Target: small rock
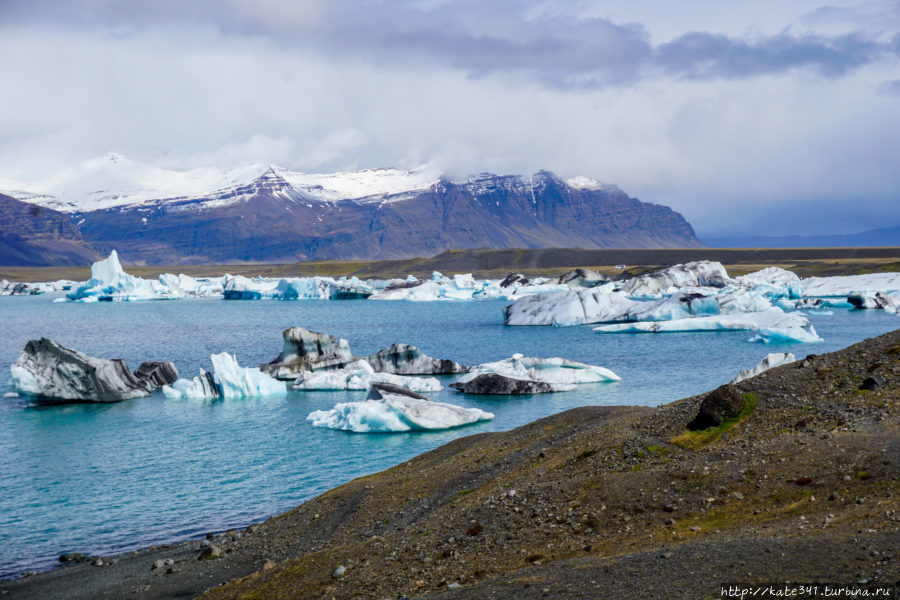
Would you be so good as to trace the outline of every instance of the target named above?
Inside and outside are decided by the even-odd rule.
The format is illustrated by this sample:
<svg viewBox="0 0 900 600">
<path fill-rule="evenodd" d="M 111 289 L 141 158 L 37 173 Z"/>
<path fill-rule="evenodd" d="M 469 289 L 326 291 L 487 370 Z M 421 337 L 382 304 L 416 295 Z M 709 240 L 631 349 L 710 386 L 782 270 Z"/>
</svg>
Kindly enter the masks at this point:
<svg viewBox="0 0 900 600">
<path fill-rule="evenodd" d="M 342 565 L 337 566 L 332 573 L 332 579 L 340 579 L 344 577 L 346 572 L 346 568 Z"/>
<path fill-rule="evenodd" d="M 272 560 L 271 559 L 267 559 L 263 565 L 261 570 L 265 571 L 269 570 L 275 567 L 276 563 Z"/>
<path fill-rule="evenodd" d="M 450 589 L 455 589 L 460 587 L 460 584 L 457 582 L 452 582 L 447 586 L 449 590 Z"/>
<path fill-rule="evenodd" d="M 157 570 L 162 569 L 165 565 L 165 561 L 162 559 L 158 559 L 156 560 L 155 560 L 151 568 L 151 570 Z"/>
<path fill-rule="evenodd" d="M 476 523 L 466 531 L 466 535 L 473 536 L 480 534 L 484 531 L 484 526 L 479 523 Z"/>
<path fill-rule="evenodd" d="M 828 500 L 833 501 L 840 500 L 840 496 L 837 491 L 833 491 L 828 498 Z"/>
<path fill-rule="evenodd" d="M 667 504 L 663 506 L 663 510 L 666 512 L 670 513 L 675 511 L 676 509 L 675 505 L 671 504 Z"/>
<path fill-rule="evenodd" d="M 166 574 L 174 574 L 178 572 L 178 570 L 176 567 L 172 566 L 166 570 Z"/>
<path fill-rule="evenodd" d="M 700 530 L 701 528 L 698 526 L 691 526 L 690 529 L 690 531 L 695 532 Z"/>
<path fill-rule="evenodd" d="M 516 490 L 514 489 L 512 489 L 507 492 L 507 496 L 510 498 L 513 498 L 516 494 Z"/>
<path fill-rule="evenodd" d="M 741 492 L 735 491 L 736 492 L 732 492 L 731 496 L 736 499 L 738 500 L 742 500 L 744 498 Z"/>
<path fill-rule="evenodd" d="M 802 486 L 808 485 L 812 483 L 813 479 L 809 477 L 797 477 L 799 478 L 795 478 L 793 482 L 795 485 Z"/>
<path fill-rule="evenodd" d="M 94 566 L 101 567 L 105 564 L 102 558 L 97 558 L 93 563 Z"/>
<path fill-rule="evenodd" d="M 866 378 L 859 387 L 859 389 L 864 390 L 873 390 L 883 386 L 885 382 L 884 377 L 879 374 L 875 374 L 871 376 Z"/>
<path fill-rule="evenodd" d="M 670 551 L 663 554 L 662 557 L 666 559 L 671 558 L 674 556 L 674 553 Z"/>
<path fill-rule="evenodd" d="M 81 562 L 86 560 L 86 556 L 82 553 L 76 552 L 67 552 L 69 553 L 64 553 L 59 556 L 58 560 L 63 563 L 76 562 Z"/>
<path fill-rule="evenodd" d="M 211 544 L 203 550 L 199 555 L 198 560 L 205 560 L 216 559 L 222 556 L 223 552 L 219 546 Z"/>
</svg>

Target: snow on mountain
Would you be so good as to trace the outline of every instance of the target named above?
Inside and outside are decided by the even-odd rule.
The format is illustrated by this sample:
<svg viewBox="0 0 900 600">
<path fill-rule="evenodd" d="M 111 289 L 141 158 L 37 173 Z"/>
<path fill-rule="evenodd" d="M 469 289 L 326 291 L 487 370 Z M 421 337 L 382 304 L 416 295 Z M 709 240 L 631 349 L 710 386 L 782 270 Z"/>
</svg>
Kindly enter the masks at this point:
<svg viewBox="0 0 900 600">
<path fill-rule="evenodd" d="M 198 199 L 211 206 L 220 206 L 241 201 L 244 196 L 254 193 L 260 185 L 296 200 L 315 200 L 334 203 L 343 200 L 399 200 L 405 195 L 426 190 L 440 180 L 440 175 L 434 168 L 424 167 L 410 171 L 391 169 L 370 169 L 354 172 L 323 174 L 296 172 L 271 165 L 251 163 L 227 169 L 204 167 L 181 171 L 161 168 L 136 162 L 122 155 L 113 153 L 104 157 L 87 161 L 47 179 L 29 184 L 16 181 L 0 181 L 0 187 L 9 187 L 10 191 L 2 192 L 17 199 L 65 212 L 84 212 L 137 204 Z"/>
<path fill-rule="evenodd" d="M 355 172 L 342 172 L 330 174 L 318 174 L 298 172 L 275 168 L 276 173 L 302 193 L 322 201 L 333 202 L 349 199 L 366 199 L 379 200 L 387 197 L 403 195 L 426 190 L 440 181 L 440 172 L 428 166 L 409 171 L 403 171 L 390 168 L 368 169 Z"/>
</svg>

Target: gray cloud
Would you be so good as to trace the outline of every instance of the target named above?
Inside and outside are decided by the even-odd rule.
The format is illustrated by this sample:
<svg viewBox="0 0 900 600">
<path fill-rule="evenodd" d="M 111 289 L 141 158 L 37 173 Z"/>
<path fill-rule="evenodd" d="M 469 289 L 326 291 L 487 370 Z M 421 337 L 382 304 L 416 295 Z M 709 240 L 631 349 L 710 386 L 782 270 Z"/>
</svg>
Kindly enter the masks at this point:
<svg viewBox="0 0 900 600">
<path fill-rule="evenodd" d="M 6 0 L 0 7 L 4 23 L 51 24 L 66 28 L 99 28 L 109 35 L 126 37 L 142 30 L 175 26 L 206 27 L 228 35 L 269 40 L 272 44 L 332 56 L 341 56 L 378 63 L 425 64 L 455 68 L 475 77 L 497 74 L 529 77 L 550 85 L 568 88 L 588 88 L 653 78 L 660 73 L 702 79 L 755 77 L 804 68 L 826 77 L 838 77 L 895 51 L 900 41 L 884 42 L 861 32 L 831 36 L 783 32 L 746 38 L 701 31 L 690 32 L 654 47 L 645 26 L 633 23 L 620 24 L 600 17 L 585 18 L 574 12 L 540 10 L 540 2 L 521 0 L 497 0 L 487 3 L 464 0 L 438 3 L 416 3 L 405 0 L 384 0 L 359 3 L 348 0 L 322 0 L 297 3 L 261 0 L 252 4 L 237 1 L 213 2 L 161 0 L 153 2 L 110 0 L 53 0 L 38 3 L 27 0 Z"/>
<path fill-rule="evenodd" d="M 726 231 L 831 233 L 871 223 L 900 223 L 900 176 L 893 158 L 900 153 L 900 126 L 895 102 L 899 38 L 877 28 L 891 19 L 846 17 L 827 11 L 828 25 L 809 25 L 816 0 L 760 0 L 721 7 L 721 0 L 693 0 L 689 8 L 663 0 L 590 2 L 426 0 L 240 1 L 0 0 L 0 81 L 4 82 L 0 111 L 15 118 L 0 119 L 0 181 L 38 181 L 78 162 L 113 151 L 172 168 L 268 161 L 299 170 L 337 170 L 385 166 L 412 167 L 429 161 L 455 177 L 485 170 L 528 174 L 544 167 L 565 176 L 586 175 L 617 183 L 632 195 L 679 209 L 703 232 Z M 896 2 L 873 2 L 880 11 Z"/>
</svg>

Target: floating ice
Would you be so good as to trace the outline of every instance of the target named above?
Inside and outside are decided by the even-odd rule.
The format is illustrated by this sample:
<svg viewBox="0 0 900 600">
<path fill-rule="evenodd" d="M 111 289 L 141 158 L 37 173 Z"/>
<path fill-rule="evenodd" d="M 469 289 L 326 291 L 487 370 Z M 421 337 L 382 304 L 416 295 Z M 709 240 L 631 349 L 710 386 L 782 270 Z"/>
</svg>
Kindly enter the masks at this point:
<svg viewBox="0 0 900 600">
<path fill-rule="evenodd" d="M 750 369 L 740 371 L 738 374 L 730 383 L 735 384 L 760 374 L 772 368 L 794 362 L 796 359 L 793 353 L 769 353 L 755 366 Z"/>
<path fill-rule="evenodd" d="M 180 296 L 161 283 L 142 279 L 125 273 L 120 264 L 116 250 L 112 250 L 108 258 L 93 264 L 91 268 L 92 278 L 66 295 L 69 300 L 85 302 L 108 301 L 128 301 L 176 298 Z"/>
<path fill-rule="evenodd" d="M 506 325 L 540 325 L 569 326 L 581 324 L 671 320 L 738 312 L 757 312 L 771 309 L 771 303 L 763 296 L 740 290 L 736 290 L 716 296 L 707 296 L 698 293 L 682 292 L 661 299 L 641 301 L 632 299 L 620 292 L 607 292 L 602 286 L 598 288 L 583 289 L 523 298 L 506 307 Z"/>
<path fill-rule="evenodd" d="M 510 358 L 490 363 L 485 363 L 471 368 L 469 372 L 459 379 L 459 383 L 465 383 L 482 374 L 489 373 L 495 373 L 514 379 L 539 381 L 552 384 L 573 384 L 618 381 L 622 379 L 609 369 L 557 357 L 553 358 L 545 358 L 525 357 L 521 354 L 517 353 Z"/>
<path fill-rule="evenodd" d="M 244 398 L 262 396 L 277 396 L 286 395 L 286 385 L 254 367 L 240 367 L 236 357 L 226 352 L 210 355 L 213 368 L 212 376 L 201 369 L 201 375 L 190 380 L 181 379 L 162 389 L 167 398 L 191 398 L 195 399 L 220 397 L 225 398 Z"/>
<path fill-rule="evenodd" d="M 847 301 L 857 309 L 880 309 L 893 313 L 900 314 L 900 293 L 893 295 L 879 291 L 875 292 L 854 292 L 848 295 Z"/>
<path fill-rule="evenodd" d="M 876 292 L 900 294 L 900 273 L 876 273 L 861 275 L 826 277 L 815 277 L 802 279 L 803 295 L 807 297 L 846 297 L 856 291 Z"/>
<path fill-rule="evenodd" d="M 764 295 L 770 298 L 787 298 L 798 299 L 802 297 L 803 288 L 800 278 L 792 272 L 778 267 L 769 267 L 759 271 L 736 277 L 736 281 L 753 292 Z"/>
<path fill-rule="evenodd" d="M 401 432 L 423 430 L 443 430 L 492 419 L 494 415 L 475 408 L 465 408 L 450 404 L 430 401 L 421 397 L 415 397 L 408 395 L 390 394 L 382 392 L 363 401 L 342 403 L 337 404 L 333 409 L 325 411 L 314 411 L 307 416 L 307 420 L 317 427 L 337 429 L 363 433 L 376 432 Z"/>
<path fill-rule="evenodd" d="M 814 329 L 804 316 L 793 313 L 786 313 L 776 306 L 765 311 L 752 313 L 737 313 L 705 317 L 653 322 L 638 322 L 604 325 L 594 328 L 595 333 L 650 333 L 712 331 L 757 331 L 761 333 L 751 341 L 784 342 L 810 342 L 821 341 Z"/>
<path fill-rule="evenodd" d="M 441 383 L 435 377 L 418 377 L 398 375 L 387 373 L 377 373 L 367 361 L 359 360 L 341 369 L 327 371 L 305 372 L 300 373 L 294 384 L 294 389 L 310 391 L 315 390 L 366 390 L 370 388 L 372 383 L 390 383 L 415 392 L 436 392 L 441 390 Z"/>
<path fill-rule="evenodd" d="M 697 261 L 677 265 L 633 278 L 625 282 L 620 291 L 630 297 L 649 298 L 672 294 L 683 288 L 708 287 L 721 288 L 734 283 L 720 263 L 711 261 Z"/>
</svg>

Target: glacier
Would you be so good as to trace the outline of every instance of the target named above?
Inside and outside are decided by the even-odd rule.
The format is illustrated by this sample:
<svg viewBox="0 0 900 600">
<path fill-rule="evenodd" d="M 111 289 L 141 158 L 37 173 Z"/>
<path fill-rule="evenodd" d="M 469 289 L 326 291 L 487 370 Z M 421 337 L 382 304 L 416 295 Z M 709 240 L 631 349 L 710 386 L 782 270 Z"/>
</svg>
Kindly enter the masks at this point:
<svg viewBox="0 0 900 600">
<path fill-rule="evenodd" d="M 422 431 L 444 430 L 474 423 L 493 419 L 494 415 L 476 408 L 466 408 L 447 403 L 429 401 L 426 397 L 414 393 L 404 394 L 379 391 L 377 387 L 373 387 L 364 401 L 339 403 L 329 410 L 312 411 L 306 418 L 315 427 L 329 428 L 361 433 Z"/>
</svg>

